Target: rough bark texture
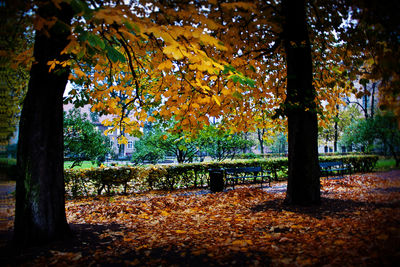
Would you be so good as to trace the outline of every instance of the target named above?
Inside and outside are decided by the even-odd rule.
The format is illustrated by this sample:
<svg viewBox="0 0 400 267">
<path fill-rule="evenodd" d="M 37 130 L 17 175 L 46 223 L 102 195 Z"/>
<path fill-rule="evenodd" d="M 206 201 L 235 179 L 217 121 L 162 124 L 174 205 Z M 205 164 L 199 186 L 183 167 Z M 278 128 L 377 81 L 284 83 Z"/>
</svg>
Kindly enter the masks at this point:
<svg viewBox="0 0 400 267">
<path fill-rule="evenodd" d="M 316 95 L 316 91 L 312 84 L 312 64 L 310 43 L 307 29 L 304 0 L 287 0 L 282 2 L 282 9 L 285 20 L 284 27 L 284 42 L 286 55 L 287 73 L 287 96 L 285 105 L 285 109 L 288 120 L 288 137 L 289 149 L 288 147 L 289 161 L 288 185 L 286 197 L 286 203 L 303 205 L 316 204 L 320 204 L 320 183 L 319 179 L 320 175 L 318 159 L 318 129 L 316 107 L 314 100 Z"/>
<path fill-rule="evenodd" d="M 35 62 L 31 68 L 28 90 L 21 115 L 17 161 L 18 173 L 16 189 L 16 211 L 14 233 L 14 240 L 18 246 L 23 247 L 44 243 L 62 238 L 71 234 L 66 220 L 65 209 L 63 169 L 63 93 L 68 80 L 69 70 L 59 68 L 49 73 L 48 61 L 56 59 L 62 61 L 66 57 L 59 54 L 68 42 L 72 12 L 69 7 L 64 5 L 62 10 L 55 8 L 49 0 L 47 4 L 39 3 L 38 14 L 44 18 L 55 16 L 59 20 L 46 34 L 42 31 L 37 31 L 35 39 L 34 52 Z"/>
</svg>

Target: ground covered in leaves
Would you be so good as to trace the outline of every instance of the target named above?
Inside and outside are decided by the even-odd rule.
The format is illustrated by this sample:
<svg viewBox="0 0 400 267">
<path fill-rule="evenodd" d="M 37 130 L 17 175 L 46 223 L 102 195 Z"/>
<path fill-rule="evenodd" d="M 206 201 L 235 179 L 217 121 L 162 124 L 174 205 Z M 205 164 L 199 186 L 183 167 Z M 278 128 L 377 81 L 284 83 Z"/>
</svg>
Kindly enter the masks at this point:
<svg viewBox="0 0 400 267">
<path fill-rule="evenodd" d="M 153 266 L 361 266 L 396 266 L 400 259 L 400 170 L 390 172 L 347 176 L 341 179 L 322 180 L 322 205 L 315 207 L 288 207 L 283 204 L 285 191 L 280 184 L 274 184 L 272 188 L 249 187 L 245 186 L 224 192 L 211 194 L 206 191 L 168 192 L 153 192 L 137 195 L 88 198 L 67 201 L 66 208 L 68 220 L 75 234 L 75 238 L 41 247 L 29 249 L 17 256 L 10 253 L 11 247 L 6 245 L 0 260 L 10 265 L 39 266 L 45 265 L 78 266 L 118 266 L 122 265 Z M 2 225 L 9 233 L 12 228 L 12 223 Z"/>
</svg>

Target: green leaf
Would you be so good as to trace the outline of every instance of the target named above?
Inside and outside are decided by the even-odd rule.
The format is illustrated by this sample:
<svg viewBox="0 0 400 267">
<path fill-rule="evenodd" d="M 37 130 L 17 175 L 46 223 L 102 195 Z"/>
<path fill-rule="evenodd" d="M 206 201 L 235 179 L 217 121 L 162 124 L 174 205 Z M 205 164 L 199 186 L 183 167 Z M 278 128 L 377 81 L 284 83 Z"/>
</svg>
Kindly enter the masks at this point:
<svg viewBox="0 0 400 267">
<path fill-rule="evenodd" d="M 81 30 L 83 31 L 78 32 L 80 33 L 78 37 L 78 40 L 82 42 L 83 42 L 87 40 L 89 35 L 88 32 Z"/>
<path fill-rule="evenodd" d="M 106 45 L 105 47 L 107 51 L 107 54 L 111 61 L 115 63 L 119 61 L 123 63 L 127 61 L 126 60 L 123 54 L 122 54 L 114 48 L 110 46 Z"/>
<path fill-rule="evenodd" d="M 255 81 L 247 77 L 245 77 L 243 85 L 247 85 L 254 88 L 255 86 Z"/>
<path fill-rule="evenodd" d="M 230 71 L 234 72 L 235 70 L 235 68 L 233 66 L 229 65 L 225 65 L 224 67 L 223 74 L 228 74 L 229 72 Z"/>
<path fill-rule="evenodd" d="M 241 95 L 240 93 L 236 91 L 231 95 L 234 97 L 239 99 L 243 99 L 242 93 Z"/>
<path fill-rule="evenodd" d="M 85 11 L 87 7 L 83 2 L 84 1 L 78 0 L 72 0 L 70 3 L 71 6 L 75 14 L 80 13 Z"/>
<path fill-rule="evenodd" d="M 89 43 L 92 47 L 98 47 L 102 49 L 106 48 L 105 47 L 105 45 L 102 39 L 97 36 L 98 35 L 93 34 L 89 33 L 87 39 Z"/>
</svg>

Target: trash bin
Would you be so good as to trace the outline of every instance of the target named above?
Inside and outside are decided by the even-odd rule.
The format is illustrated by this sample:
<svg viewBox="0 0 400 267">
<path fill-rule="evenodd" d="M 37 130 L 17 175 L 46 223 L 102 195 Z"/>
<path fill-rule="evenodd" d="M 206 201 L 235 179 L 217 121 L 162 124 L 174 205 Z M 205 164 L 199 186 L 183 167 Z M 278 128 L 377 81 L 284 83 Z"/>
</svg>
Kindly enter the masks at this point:
<svg viewBox="0 0 400 267">
<path fill-rule="evenodd" d="M 210 181 L 209 186 L 211 191 L 214 192 L 222 192 L 224 188 L 224 170 L 222 169 L 209 169 L 209 175 Z"/>
</svg>

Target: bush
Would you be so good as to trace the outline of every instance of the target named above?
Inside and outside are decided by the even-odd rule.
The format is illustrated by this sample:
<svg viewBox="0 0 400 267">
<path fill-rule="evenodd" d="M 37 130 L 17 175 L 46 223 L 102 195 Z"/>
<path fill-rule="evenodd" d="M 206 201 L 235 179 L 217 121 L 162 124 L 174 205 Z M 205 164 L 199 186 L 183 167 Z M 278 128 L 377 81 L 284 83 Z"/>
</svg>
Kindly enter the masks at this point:
<svg viewBox="0 0 400 267">
<path fill-rule="evenodd" d="M 16 180 L 17 171 L 16 164 L 16 159 L 10 158 L 0 158 L 0 180 Z"/>
<path fill-rule="evenodd" d="M 264 156 L 260 154 L 250 153 L 246 153 L 242 154 L 239 154 L 237 157 L 237 158 L 242 159 L 250 159 L 263 158 Z"/>
<path fill-rule="evenodd" d="M 201 187 L 208 186 L 209 182 L 208 170 L 224 168 L 261 166 L 265 170 L 270 170 L 272 175 L 275 180 L 281 179 L 287 177 L 288 159 L 283 157 L 280 158 L 240 160 L 216 162 L 191 163 L 172 165 L 127 166 L 93 168 L 89 169 L 71 170 L 65 170 L 65 181 L 68 194 L 73 197 L 84 195 L 95 195 L 100 194 L 105 190 L 107 194 L 118 193 L 136 192 L 153 189 L 165 189 L 170 190 L 182 188 Z M 320 157 L 320 161 L 336 161 L 340 160 L 353 166 L 353 172 L 368 172 L 373 170 L 378 159 L 378 156 L 368 155 L 353 155 L 351 156 L 336 156 Z"/>
</svg>

